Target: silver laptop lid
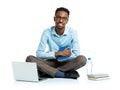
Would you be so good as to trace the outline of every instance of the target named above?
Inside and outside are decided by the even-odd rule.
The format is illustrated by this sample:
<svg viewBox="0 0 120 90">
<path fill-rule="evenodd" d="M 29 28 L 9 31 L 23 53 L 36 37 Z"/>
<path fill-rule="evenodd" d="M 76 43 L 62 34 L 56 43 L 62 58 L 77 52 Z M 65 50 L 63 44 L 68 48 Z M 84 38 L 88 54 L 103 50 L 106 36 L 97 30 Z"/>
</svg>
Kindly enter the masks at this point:
<svg viewBox="0 0 120 90">
<path fill-rule="evenodd" d="M 12 62 L 13 71 L 14 77 L 15 80 L 26 81 L 39 81 L 38 72 L 37 71 L 37 67 L 36 63 L 32 62 Z"/>
</svg>

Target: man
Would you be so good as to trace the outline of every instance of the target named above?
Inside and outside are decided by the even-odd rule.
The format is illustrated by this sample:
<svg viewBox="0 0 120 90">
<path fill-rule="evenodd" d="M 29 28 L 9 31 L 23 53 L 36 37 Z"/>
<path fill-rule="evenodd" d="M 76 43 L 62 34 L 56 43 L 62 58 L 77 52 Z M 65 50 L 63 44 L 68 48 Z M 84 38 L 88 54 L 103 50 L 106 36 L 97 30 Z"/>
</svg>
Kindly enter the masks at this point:
<svg viewBox="0 0 120 90">
<path fill-rule="evenodd" d="M 37 57 L 31 55 L 26 58 L 26 62 L 36 62 L 38 67 L 38 71 L 40 74 L 40 76 L 48 75 L 52 77 L 77 79 L 79 77 L 79 73 L 76 70 L 82 67 L 86 64 L 86 60 L 85 56 L 81 55 L 80 54 L 79 46 L 79 42 L 77 38 L 77 33 L 71 28 L 66 26 L 66 25 L 68 22 L 69 18 L 69 14 L 70 14 L 69 10 L 63 7 L 61 7 L 56 9 L 54 18 L 55 26 L 53 26 L 43 31 L 40 42 L 38 48 L 36 52 L 36 55 Z M 46 50 L 46 45 L 48 45 L 49 50 L 48 52 L 44 51 Z M 60 57 L 66 57 L 62 60 L 59 60 Z M 60 48 L 65 48 L 62 50 L 60 50 Z"/>
</svg>

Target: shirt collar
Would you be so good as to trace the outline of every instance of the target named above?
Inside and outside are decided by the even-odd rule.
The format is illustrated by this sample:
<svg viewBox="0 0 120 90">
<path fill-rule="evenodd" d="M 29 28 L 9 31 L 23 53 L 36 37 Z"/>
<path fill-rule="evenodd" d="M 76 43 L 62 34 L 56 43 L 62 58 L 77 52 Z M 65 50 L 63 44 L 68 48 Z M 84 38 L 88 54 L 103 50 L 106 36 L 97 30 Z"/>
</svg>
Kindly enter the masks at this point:
<svg viewBox="0 0 120 90">
<path fill-rule="evenodd" d="M 58 36 L 55 30 L 55 26 L 53 27 L 52 28 L 52 35 Z M 62 36 L 64 36 L 68 35 L 68 30 L 66 26 L 65 29 L 65 30 Z"/>
</svg>

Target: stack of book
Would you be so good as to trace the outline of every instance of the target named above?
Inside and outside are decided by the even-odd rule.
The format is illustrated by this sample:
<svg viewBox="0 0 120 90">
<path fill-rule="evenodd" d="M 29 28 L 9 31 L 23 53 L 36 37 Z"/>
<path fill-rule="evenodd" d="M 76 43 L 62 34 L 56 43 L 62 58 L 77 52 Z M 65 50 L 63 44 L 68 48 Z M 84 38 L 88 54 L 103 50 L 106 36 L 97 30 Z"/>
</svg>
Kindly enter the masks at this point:
<svg viewBox="0 0 120 90">
<path fill-rule="evenodd" d="M 87 75 L 89 81 L 90 80 L 97 80 L 95 81 L 99 80 L 102 80 L 109 79 L 109 75 L 108 74 L 100 73 L 94 73 L 96 74 L 91 74 Z"/>
</svg>

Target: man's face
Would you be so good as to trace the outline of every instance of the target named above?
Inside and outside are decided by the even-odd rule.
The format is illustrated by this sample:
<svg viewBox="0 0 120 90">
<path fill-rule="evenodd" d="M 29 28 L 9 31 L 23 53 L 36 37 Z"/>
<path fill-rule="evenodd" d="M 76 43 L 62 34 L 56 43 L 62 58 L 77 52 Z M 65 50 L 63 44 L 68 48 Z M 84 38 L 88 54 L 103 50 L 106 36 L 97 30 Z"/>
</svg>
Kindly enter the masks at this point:
<svg viewBox="0 0 120 90">
<path fill-rule="evenodd" d="M 67 24 L 68 20 L 69 17 L 67 13 L 63 11 L 58 11 L 55 16 L 54 19 L 56 28 L 59 29 L 64 29 L 66 24 Z"/>
</svg>

